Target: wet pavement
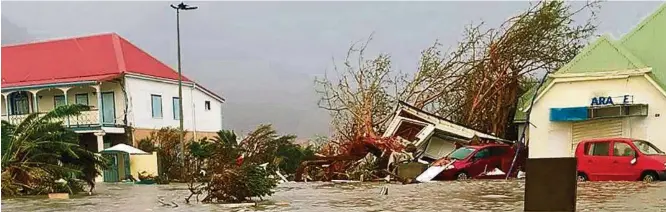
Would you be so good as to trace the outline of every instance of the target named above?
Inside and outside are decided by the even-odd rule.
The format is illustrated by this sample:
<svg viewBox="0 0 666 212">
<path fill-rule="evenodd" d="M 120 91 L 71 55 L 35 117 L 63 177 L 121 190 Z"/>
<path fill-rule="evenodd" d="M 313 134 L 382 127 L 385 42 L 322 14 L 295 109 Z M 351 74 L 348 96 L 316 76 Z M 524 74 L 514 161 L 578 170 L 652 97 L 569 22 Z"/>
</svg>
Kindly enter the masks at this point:
<svg viewBox="0 0 666 212">
<path fill-rule="evenodd" d="M 478 181 L 452 182 L 438 182 L 406 185 L 379 183 L 283 183 L 276 189 L 276 193 L 256 207 L 240 207 L 232 208 L 225 205 L 211 204 L 185 204 L 184 198 L 189 194 L 184 184 L 159 185 L 101 184 L 97 186 L 96 194 L 92 196 L 76 196 L 68 200 L 50 200 L 43 197 L 2 199 L 2 211 L 182 211 L 352 211 L 522 211 L 524 192 L 524 181 L 482 180 Z M 587 182 L 579 184 L 577 211 L 666 211 L 666 182 L 646 184 L 641 182 Z M 162 205 L 158 200 L 165 202 L 173 201 L 179 206 L 174 208 Z M 378 195 L 383 186 L 388 187 L 388 195 Z"/>
</svg>

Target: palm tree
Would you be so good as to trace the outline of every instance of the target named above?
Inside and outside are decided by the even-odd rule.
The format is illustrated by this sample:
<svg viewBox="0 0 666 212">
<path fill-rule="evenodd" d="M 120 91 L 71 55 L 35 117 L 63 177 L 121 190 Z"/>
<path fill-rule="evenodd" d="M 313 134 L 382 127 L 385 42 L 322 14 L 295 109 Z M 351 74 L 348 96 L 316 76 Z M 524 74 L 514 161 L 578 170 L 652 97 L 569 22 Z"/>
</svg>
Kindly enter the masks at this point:
<svg viewBox="0 0 666 212">
<path fill-rule="evenodd" d="M 87 110 L 88 106 L 78 105 L 65 105 L 57 108 L 43 115 L 35 113 L 29 115 L 20 123 L 16 125 L 11 124 L 5 121 L 2 122 L 2 147 L 1 151 L 2 183 L 2 195 L 37 194 L 51 192 L 54 188 L 57 179 L 68 179 L 75 178 L 83 180 L 93 188 L 95 177 L 101 174 L 100 170 L 106 168 L 106 162 L 104 158 L 80 146 L 77 133 L 63 126 L 62 120 L 69 116 L 78 116 L 82 110 Z"/>
</svg>

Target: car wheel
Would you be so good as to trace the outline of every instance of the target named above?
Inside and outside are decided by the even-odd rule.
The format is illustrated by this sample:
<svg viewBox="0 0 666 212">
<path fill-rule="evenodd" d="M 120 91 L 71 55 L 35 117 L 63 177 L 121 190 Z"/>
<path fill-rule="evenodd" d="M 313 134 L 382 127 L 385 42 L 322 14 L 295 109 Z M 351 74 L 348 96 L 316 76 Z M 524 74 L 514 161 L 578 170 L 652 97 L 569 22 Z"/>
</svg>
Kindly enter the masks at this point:
<svg viewBox="0 0 666 212">
<path fill-rule="evenodd" d="M 468 175 L 466 174 L 468 173 L 462 172 L 458 173 L 456 176 L 456 180 L 465 180 L 469 179 Z"/>
<path fill-rule="evenodd" d="M 579 182 L 583 182 L 588 181 L 588 177 L 583 173 L 578 173 L 577 177 L 577 181 Z"/>
<path fill-rule="evenodd" d="M 658 179 L 659 178 L 655 175 L 657 174 L 651 173 L 647 173 L 642 177 L 642 181 L 648 183 L 650 183 Z"/>
</svg>

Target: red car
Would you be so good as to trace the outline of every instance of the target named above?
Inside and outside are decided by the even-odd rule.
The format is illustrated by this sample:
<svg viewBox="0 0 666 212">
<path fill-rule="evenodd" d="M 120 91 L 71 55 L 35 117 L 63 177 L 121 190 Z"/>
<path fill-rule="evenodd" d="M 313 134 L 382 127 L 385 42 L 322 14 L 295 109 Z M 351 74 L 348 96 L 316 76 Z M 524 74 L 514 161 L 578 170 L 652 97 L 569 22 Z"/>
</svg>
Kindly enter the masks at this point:
<svg viewBox="0 0 666 212">
<path fill-rule="evenodd" d="M 461 180 L 478 177 L 483 173 L 494 170 L 496 167 L 505 173 L 509 170 L 515 154 L 515 150 L 512 146 L 503 144 L 486 144 L 488 145 L 470 146 L 466 146 L 458 148 L 445 157 L 436 161 L 431 165 L 436 166 L 445 166 L 443 171 L 434 178 L 436 180 Z M 517 173 L 517 171 L 522 165 L 524 161 L 522 157 L 519 157 L 517 163 L 513 169 L 512 173 Z M 507 175 L 503 175 L 500 177 L 504 178 Z M 519 154 L 523 155 L 527 154 Z"/>
<path fill-rule="evenodd" d="M 659 180 L 666 180 L 666 154 L 651 143 L 647 141 L 625 138 L 610 138 L 606 139 L 594 139 L 581 141 L 577 146 L 575 154 L 577 161 L 578 181 L 633 181 L 640 180 L 648 182 Z"/>
</svg>

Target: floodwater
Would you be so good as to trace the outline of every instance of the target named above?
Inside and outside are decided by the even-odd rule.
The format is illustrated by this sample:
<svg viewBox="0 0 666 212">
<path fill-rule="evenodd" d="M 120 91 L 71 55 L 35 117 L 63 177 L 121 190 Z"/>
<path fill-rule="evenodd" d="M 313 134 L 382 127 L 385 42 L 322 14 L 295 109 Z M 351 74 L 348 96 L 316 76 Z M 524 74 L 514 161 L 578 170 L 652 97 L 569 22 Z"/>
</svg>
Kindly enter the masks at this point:
<svg viewBox="0 0 666 212">
<path fill-rule="evenodd" d="M 49 200 L 44 197 L 20 198 L 2 200 L 2 211 L 177 211 L 345 211 L 523 211 L 524 181 L 516 180 L 507 181 L 501 180 L 479 180 L 477 181 L 451 182 L 440 182 L 407 185 L 378 183 L 283 183 L 276 189 L 276 193 L 258 206 L 232 207 L 218 204 L 185 204 L 184 198 L 189 194 L 184 184 L 159 185 L 109 184 L 99 184 L 94 196 L 80 195 L 68 200 Z M 585 182 L 578 185 L 577 211 L 666 211 L 666 182 L 661 182 L 648 184 L 640 182 Z M 383 186 L 388 187 L 388 195 L 378 195 Z M 168 203 L 172 201 L 176 203 L 177 207 L 163 205 L 160 201 Z"/>
</svg>

